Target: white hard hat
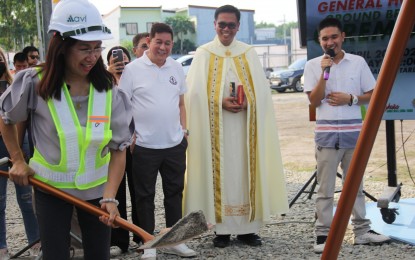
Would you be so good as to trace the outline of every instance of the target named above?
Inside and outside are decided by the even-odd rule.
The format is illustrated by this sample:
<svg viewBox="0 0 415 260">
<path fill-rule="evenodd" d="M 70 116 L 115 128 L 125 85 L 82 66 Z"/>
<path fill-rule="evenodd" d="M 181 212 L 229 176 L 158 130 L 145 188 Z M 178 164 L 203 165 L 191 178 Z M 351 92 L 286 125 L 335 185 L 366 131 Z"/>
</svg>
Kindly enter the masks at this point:
<svg viewBox="0 0 415 260">
<path fill-rule="evenodd" d="M 53 13 L 52 13 L 48 32 L 53 31 L 58 31 L 62 36 L 64 38 L 70 37 L 78 40 L 87 41 L 92 41 L 112 39 L 111 31 L 103 24 L 101 16 L 97 8 L 87 0 L 61 0 L 55 7 Z"/>
</svg>

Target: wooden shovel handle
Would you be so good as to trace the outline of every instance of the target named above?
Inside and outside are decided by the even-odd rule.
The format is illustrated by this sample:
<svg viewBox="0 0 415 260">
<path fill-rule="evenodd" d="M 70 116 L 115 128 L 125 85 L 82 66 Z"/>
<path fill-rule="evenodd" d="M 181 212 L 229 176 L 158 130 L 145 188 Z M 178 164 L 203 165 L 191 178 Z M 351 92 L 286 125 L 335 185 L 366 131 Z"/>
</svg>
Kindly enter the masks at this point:
<svg viewBox="0 0 415 260">
<path fill-rule="evenodd" d="M 36 187 L 45 191 L 51 194 L 56 197 L 66 201 L 84 210 L 89 213 L 98 217 L 103 216 L 109 217 L 109 213 L 98 207 L 69 194 L 54 187 L 41 181 L 29 176 L 29 183 Z M 145 243 L 155 238 L 153 236 L 139 227 L 118 216 L 115 219 L 114 224 L 137 235 L 142 238 L 143 242 Z M 2 171 L 0 169 L 0 175 L 4 177 L 8 178 L 9 176 L 8 172 Z"/>
</svg>

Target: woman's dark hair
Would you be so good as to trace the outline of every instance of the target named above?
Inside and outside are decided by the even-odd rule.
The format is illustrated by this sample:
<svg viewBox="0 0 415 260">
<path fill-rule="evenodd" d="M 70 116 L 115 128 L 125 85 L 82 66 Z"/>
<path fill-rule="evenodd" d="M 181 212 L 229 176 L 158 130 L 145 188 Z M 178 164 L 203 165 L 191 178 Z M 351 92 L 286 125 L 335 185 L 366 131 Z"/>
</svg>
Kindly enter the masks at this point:
<svg viewBox="0 0 415 260">
<path fill-rule="evenodd" d="M 122 49 L 123 51 L 127 56 L 129 60 L 130 61 L 131 61 L 131 57 L 129 52 L 125 47 L 121 46 L 115 46 L 113 47 L 108 51 L 107 56 L 107 61 L 108 65 L 110 63 L 110 59 L 112 55 L 112 51 L 116 49 Z"/>
<path fill-rule="evenodd" d="M 216 21 L 220 13 L 234 13 L 236 16 L 238 23 L 240 20 L 240 18 L 241 14 L 238 8 L 235 7 L 231 5 L 225 5 L 216 9 L 214 16 L 215 20 Z"/>
<path fill-rule="evenodd" d="M 45 100 L 52 98 L 59 100 L 61 99 L 61 89 L 64 82 L 65 60 L 66 59 L 65 55 L 69 50 L 78 40 L 68 37 L 64 41 L 59 33 L 55 33 L 50 42 L 46 57 L 46 62 L 40 65 L 42 77 L 36 88 L 37 94 Z M 114 76 L 106 70 L 102 57 L 100 55 L 95 65 L 88 74 L 88 78 L 95 88 L 99 91 L 107 90 L 111 89 L 115 81 Z"/>
</svg>

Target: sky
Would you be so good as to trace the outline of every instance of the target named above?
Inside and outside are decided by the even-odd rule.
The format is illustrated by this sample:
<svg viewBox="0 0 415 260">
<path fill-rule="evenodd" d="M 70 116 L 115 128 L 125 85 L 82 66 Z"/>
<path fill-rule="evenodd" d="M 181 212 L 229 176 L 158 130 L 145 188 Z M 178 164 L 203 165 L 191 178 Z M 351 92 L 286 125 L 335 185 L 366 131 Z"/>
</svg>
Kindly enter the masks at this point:
<svg viewBox="0 0 415 260">
<path fill-rule="evenodd" d="M 240 9 L 246 9 L 255 10 L 254 20 L 258 23 L 262 22 L 273 23 L 279 25 L 285 22 L 297 22 L 297 0 L 152 0 L 148 1 L 138 0 L 88 0 L 91 2 L 97 7 L 102 14 L 106 14 L 119 5 L 126 6 L 139 6 L 143 7 L 154 6 L 162 6 L 163 9 L 168 9 L 183 8 L 189 5 L 194 5 L 216 7 L 227 4 L 231 4 Z"/>
</svg>

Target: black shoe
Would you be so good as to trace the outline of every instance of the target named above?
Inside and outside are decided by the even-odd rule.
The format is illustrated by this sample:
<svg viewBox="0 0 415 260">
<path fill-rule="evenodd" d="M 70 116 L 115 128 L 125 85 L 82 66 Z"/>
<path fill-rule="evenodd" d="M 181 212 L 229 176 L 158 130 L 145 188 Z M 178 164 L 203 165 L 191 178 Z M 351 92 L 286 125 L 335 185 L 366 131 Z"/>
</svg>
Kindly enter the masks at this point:
<svg viewBox="0 0 415 260">
<path fill-rule="evenodd" d="M 251 233 L 252 234 L 237 235 L 237 239 L 250 246 L 258 246 L 262 245 L 261 239 L 258 235 Z"/>
<path fill-rule="evenodd" d="M 216 235 L 216 236 L 213 240 L 214 247 L 224 248 L 228 246 L 229 246 L 230 242 L 230 235 Z"/>
</svg>

